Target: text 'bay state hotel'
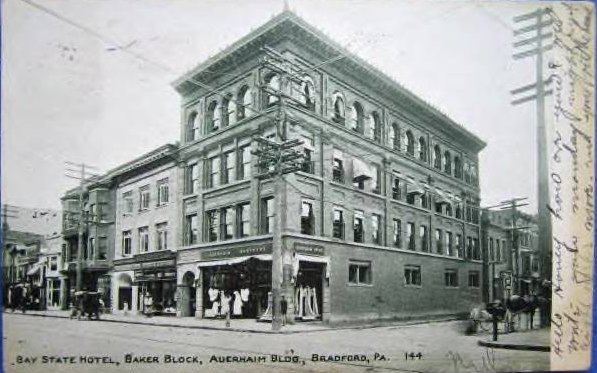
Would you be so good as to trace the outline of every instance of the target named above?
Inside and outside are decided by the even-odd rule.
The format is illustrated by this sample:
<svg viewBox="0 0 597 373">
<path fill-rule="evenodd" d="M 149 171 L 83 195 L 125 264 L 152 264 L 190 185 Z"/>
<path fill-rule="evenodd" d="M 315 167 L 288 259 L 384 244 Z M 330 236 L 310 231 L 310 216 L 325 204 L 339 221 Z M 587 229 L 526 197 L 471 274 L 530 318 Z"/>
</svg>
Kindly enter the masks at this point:
<svg viewBox="0 0 597 373">
<path fill-rule="evenodd" d="M 138 206 L 160 197 L 159 180 L 169 176 L 169 206 L 159 221 L 140 222 L 138 218 L 123 215 L 117 206 L 114 259 L 111 274 L 111 295 L 113 312 L 122 312 L 126 303 L 131 310 L 142 310 L 146 296 L 182 316 L 217 317 L 224 300 L 229 300 L 233 316 L 255 318 L 268 314 L 268 294 L 272 286 L 271 262 L 272 250 L 273 198 L 281 198 L 285 207 L 282 218 L 282 241 L 286 251 L 283 290 L 297 319 L 321 319 L 328 322 L 385 318 L 430 317 L 467 313 L 473 305 L 481 302 L 482 270 L 479 218 L 478 155 L 485 145 L 483 141 L 287 10 L 173 83 L 182 98 L 182 129 L 175 162 L 158 162 L 159 171 L 145 170 L 116 191 L 115 204 Z M 306 161 L 302 171 L 287 175 L 282 194 L 273 195 L 273 181 L 257 179 L 256 137 L 273 137 L 276 131 L 274 118 L 278 101 L 263 88 L 279 89 L 279 76 L 263 64 L 263 46 L 271 47 L 306 69 L 302 82 L 290 88 L 296 100 L 288 102 L 287 113 L 293 119 L 286 128 L 288 139 L 302 139 Z M 314 69 L 308 69 L 341 54 L 347 57 Z M 159 216 L 159 212 L 138 211 L 134 208 L 129 215 Z M 172 229 L 165 246 L 160 228 Z M 143 175 L 156 180 L 147 185 Z M 146 203 L 149 209 L 160 209 L 150 202 Z"/>
</svg>

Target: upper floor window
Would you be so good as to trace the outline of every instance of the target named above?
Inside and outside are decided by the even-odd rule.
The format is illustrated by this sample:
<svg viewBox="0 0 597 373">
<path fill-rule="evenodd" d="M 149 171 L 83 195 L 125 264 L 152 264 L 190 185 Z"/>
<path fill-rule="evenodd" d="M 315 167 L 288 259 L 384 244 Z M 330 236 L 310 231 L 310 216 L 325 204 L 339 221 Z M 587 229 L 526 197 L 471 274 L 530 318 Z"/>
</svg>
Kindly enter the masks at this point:
<svg viewBox="0 0 597 373">
<path fill-rule="evenodd" d="M 303 200 L 301 210 L 301 233 L 303 234 L 314 235 L 314 217 L 313 206 L 312 202 L 304 201 Z"/>
<path fill-rule="evenodd" d="M 208 187 L 215 187 L 219 186 L 220 182 L 219 174 L 220 170 L 220 158 L 216 156 L 217 157 L 210 158 L 208 161 Z"/>
<path fill-rule="evenodd" d="M 132 235 L 131 231 L 124 231 L 122 235 L 122 255 L 124 256 L 131 255 L 132 253 Z"/>
<path fill-rule="evenodd" d="M 156 225 L 157 246 L 157 250 L 167 250 L 168 248 L 168 228 L 167 223 L 161 223 Z"/>
<path fill-rule="evenodd" d="M 420 227 L 420 237 L 421 251 L 428 252 L 429 250 L 429 246 L 428 231 L 426 226 L 422 225 Z"/>
<path fill-rule="evenodd" d="M 498 262 L 501 262 L 502 258 L 501 251 L 500 239 L 496 239 L 495 241 L 496 245 L 496 259 L 494 259 Z"/>
<path fill-rule="evenodd" d="M 186 141 L 189 142 L 197 140 L 199 138 L 200 124 L 200 117 L 196 111 L 192 111 L 188 118 L 187 123 Z"/>
<path fill-rule="evenodd" d="M 306 136 L 302 136 L 303 146 L 302 144 L 304 157 L 301 168 L 302 171 L 313 174 L 315 171 L 314 162 L 312 158 L 314 149 L 314 142 L 313 137 Z"/>
<path fill-rule="evenodd" d="M 206 211 L 206 224 L 207 242 L 213 242 L 218 240 L 219 218 L 217 210 Z"/>
<path fill-rule="evenodd" d="M 452 232 L 447 232 L 445 233 L 446 241 L 447 255 L 450 256 L 454 256 L 455 252 L 454 254 L 453 239 Z"/>
<path fill-rule="evenodd" d="M 208 107 L 206 119 L 207 129 L 208 133 L 214 132 L 220 129 L 220 104 L 216 101 L 212 101 Z"/>
<path fill-rule="evenodd" d="M 476 185 L 478 185 L 478 181 L 476 165 L 472 164 L 470 166 L 471 184 Z"/>
<path fill-rule="evenodd" d="M 373 243 L 377 244 L 381 244 L 381 218 L 379 215 L 373 214 L 371 217 L 371 238 Z"/>
<path fill-rule="evenodd" d="M 335 93 L 334 93 L 332 97 L 333 103 L 333 109 L 332 120 L 337 123 L 344 125 L 345 121 L 345 103 L 343 98 L 341 94 L 337 92 Z"/>
<path fill-rule="evenodd" d="M 199 168 L 197 163 L 194 163 L 187 166 L 185 172 L 185 194 L 193 194 L 197 192 L 199 177 Z"/>
<path fill-rule="evenodd" d="M 444 280 L 445 278 L 445 286 L 448 287 L 458 287 L 458 274 L 456 270 L 451 270 L 451 269 L 445 271 Z"/>
<path fill-rule="evenodd" d="M 408 248 L 410 250 L 415 250 L 415 224 L 412 222 L 408 222 L 407 225 Z"/>
<path fill-rule="evenodd" d="M 442 232 L 440 229 L 436 229 L 435 232 L 435 238 L 436 250 L 437 254 L 443 254 L 443 237 Z"/>
<path fill-rule="evenodd" d="M 280 91 L 281 87 L 279 76 L 275 74 L 271 74 L 266 77 L 265 81 L 267 88 L 265 95 L 265 103 L 266 107 L 270 107 L 278 103 L 279 98 L 278 97 L 278 92 Z"/>
<path fill-rule="evenodd" d="M 400 179 L 396 176 L 393 177 L 392 194 L 392 198 L 396 200 L 401 200 L 402 198 L 402 187 Z"/>
<path fill-rule="evenodd" d="M 124 213 L 129 214 L 133 213 L 133 205 L 134 207 L 133 196 L 132 191 L 128 191 L 124 193 L 123 194 Z"/>
<path fill-rule="evenodd" d="M 426 162 L 427 160 L 427 146 L 425 138 L 421 136 L 418 143 L 419 157 L 420 160 Z"/>
<path fill-rule="evenodd" d="M 265 234 L 269 234 L 273 233 L 274 225 L 274 217 L 275 219 L 274 210 L 274 197 L 269 197 L 262 200 L 261 205 L 261 232 Z"/>
<path fill-rule="evenodd" d="M 339 209 L 340 208 L 335 208 L 333 211 L 333 231 L 332 233 L 334 238 L 338 238 L 343 239 L 344 237 L 344 221 L 343 210 Z"/>
<path fill-rule="evenodd" d="M 377 112 L 373 112 L 369 115 L 368 120 L 368 127 L 366 133 L 367 137 L 376 141 L 379 142 L 381 138 L 381 121 L 378 113 Z"/>
<path fill-rule="evenodd" d="M 381 192 L 381 171 L 380 167 L 376 165 L 372 165 L 371 168 L 371 192 L 378 194 Z"/>
<path fill-rule="evenodd" d="M 460 158 L 461 157 L 455 156 L 454 159 L 454 176 L 457 178 L 462 179 L 462 164 Z"/>
<path fill-rule="evenodd" d="M 450 174 L 451 174 L 452 170 L 451 157 L 451 155 L 449 151 L 445 151 L 444 154 L 444 172 Z"/>
<path fill-rule="evenodd" d="M 350 129 L 356 132 L 363 133 L 364 128 L 363 124 L 364 118 L 364 113 L 361 104 L 355 101 L 351 107 L 350 114 Z"/>
<path fill-rule="evenodd" d="M 230 94 L 224 98 L 222 108 L 223 127 L 234 124 L 236 120 L 236 103 L 233 98 L 234 97 Z"/>
<path fill-rule="evenodd" d="M 452 205 L 450 203 L 446 203 L 445 206 L 445 214 L 448 216 L 452 216 Z"/>
<path fill-rule="evenodd" d="M 462 235 L 460 234 L 456 234 L 456 251 L 457 257 L 462 258 L 463 258 L 463 244 Z"/>
<path fill-rule="evenodd" d="M 166 179 L 159 180 L 157 183 L 157 191 L 158 196 L 157 205 L 160 206 L 168 203 L 169 201 L 169 187 L 168 178 L 164 178 Z"/>
<path fill-rule="evenodd" d="M 221 221 L 220 234 L 220 240 L 226 240 L 234 238 L 234 209 L 231 207 L 221 208 L 221 216 L 220 223 Z"/>
<path fill-rule="evenodd" d="M 140 196 L 139 203 L 139 210 L 144 210 L 149 209 L 150 203 L 150 190 L 148 185 L 141 187 L 139 192 Z"/>
<path fill-rule="evenodd" d="M 246 85 L 241 87 L 238 93 L 237 107 L 236 110 L 237 116 L 237 120 L 241 120 L 247 117 L 251 116 L 252 104 L 252 93 L 250 88 Z"/>
<path fill-rule="evenodd" d="M 239 152 L 239 181 L 250 177 L 251 173 L 251 147 L 252 146 L 248 145 L 241 148 Z"/>
<path fill-rule="evenodd" d="M 402 223 L 400 219 L 393 219 L 393 245 L 398 248 L 402 247 L 402 227 L 401 225 Z"/>
<path fill-rule="evenodd" d="M 353 228 L 353 234 L 354 242 L 363 242 L 364 234 L 364 217 L 363 212 L 359 211 L 355 211 L 354 213 Z"/>
<path fill-rule="evenodd" d="M 333 154 L 333 164 L 332 177 L 334 182 L 343 183 L 344 183 L 344 175 L 345 175 L 343 155 L 341 151 L 334 149 Z"/>
<path fill-rule="evenodd" d="M 141 253 L 150 251 L 149 250 L 149 231 L 148 227 L 142 227 L 138 229 L 139 241 L 139 252 Z"/>
<path fill-rule="evenodd" d="M 410 286 L 421 286 L 422 283 L 421 278 L 421 267 L 419 266 L 408 265 L 404 267 L 404 275 L 405 285 Z"/>
<path fill-rule="evenodd" d="M 194 244 L 198 242 L 198 219 L 197 214 L 190 214 L 185 217 L 185 244 L 189 245 Z"/>
<path fill-rule="evenodd" d="M 234 181 L 235 175 L 236 159 L 236 155 L 234 151 L 230 151 L 232 152 L 225 153 L 223 157 L 223 163 L 224 161 L 223 168 L 222 183 L 225 184 Z"/>
<path fill-rule="evenodd" d="M 470 166 L 468 162 L 465 162 L 464 165 L 464 178 L 466 183 L 470 183 L 471 182 L 470 173 Z"/>
<path fill-rule="evenodd" d="M 442 156 L 440 147 L 437 145 L 435 145 L 434 148 L 434 154 L 433 152 L 434 158 L 434 168 L 439 169 L 441 170 L 442 166 Z"/>
<path fill-rule="evenodd" d="M 405 133 L 405 137 L 404 138 L 406 151 L 408 155 L 414 156 L 415 149 L 414 138 L 413 133 L 409 130 L 408 129 Z"/>
<path fill-rule="evenodd" d="M 238 237 L 246 237 L 250 235 L 250 218 L 251 212 L 249 203 L 245 203 L 237 206 Z"/>
<path fill-rule="evenodd" d="M 313 81 L 309 76 L 303 76 L 300 91 L 301 97 L 300 95 L 300 100 L 303 105 L 310 110 L 315 111 L 315 89 Z"/>
</svg>

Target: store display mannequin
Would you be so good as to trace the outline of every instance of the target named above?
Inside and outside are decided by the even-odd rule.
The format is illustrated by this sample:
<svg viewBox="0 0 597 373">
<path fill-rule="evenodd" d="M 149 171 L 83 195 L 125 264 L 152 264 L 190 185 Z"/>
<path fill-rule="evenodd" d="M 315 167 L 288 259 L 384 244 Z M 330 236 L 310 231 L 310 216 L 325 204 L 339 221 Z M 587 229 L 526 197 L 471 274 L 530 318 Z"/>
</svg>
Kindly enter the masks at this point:
<svg viewBox="0 0 597 373">
<path fill-rule="evenodd" d="M 234 297 L 233 306 L 233 310 L 232 314 L 235 316 L 242 316 L 242 310 L 243 302 L 241 298 L 241 292 L 237 290 L 233 293 Z"/>
</svg>

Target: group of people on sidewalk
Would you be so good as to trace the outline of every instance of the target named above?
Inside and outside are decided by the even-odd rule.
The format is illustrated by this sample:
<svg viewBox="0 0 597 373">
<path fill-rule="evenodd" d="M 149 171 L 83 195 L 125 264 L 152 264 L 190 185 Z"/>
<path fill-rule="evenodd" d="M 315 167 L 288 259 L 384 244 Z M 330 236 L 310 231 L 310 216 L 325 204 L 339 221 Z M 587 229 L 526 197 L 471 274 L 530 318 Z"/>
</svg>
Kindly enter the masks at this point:
<svg viewBox="0 0 597 373">
<path fill-rule="evenodd" d="M 10 285 L 7 290 L 8 294 L 7 295 L 8 302 L 7 309 L 9 309 L 13 312 L 20 309 L 25 314 L 31 293 L 30 289 L 30 285 L 25 283 L 19 283 L 14 285 Z"/>
</svg>

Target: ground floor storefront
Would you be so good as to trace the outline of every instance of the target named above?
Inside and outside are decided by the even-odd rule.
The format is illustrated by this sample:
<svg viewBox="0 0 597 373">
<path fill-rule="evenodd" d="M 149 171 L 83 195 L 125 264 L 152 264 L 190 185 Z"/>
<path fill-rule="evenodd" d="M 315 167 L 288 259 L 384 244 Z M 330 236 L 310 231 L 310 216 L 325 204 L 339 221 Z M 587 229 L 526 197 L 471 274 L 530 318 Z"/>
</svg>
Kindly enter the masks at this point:
<svg viewBox="0 0 597 373">
<path fill-rule="evenodd" d="M 111 283 L 110 274 L 107 268 L 85 268 L 82 272 L 81 290 L 101 293 L 99 298 L 102 309 L 110 309 L 111 301 Z M 73 262 L 66 271 L 62 271 L 60 275 L 60 286 L 54 278 L 52 289 L 53 293 L 52 298 L 54 303 L 56 295 L 60 298 L 60 309 L 69 309 L 72 305 L 77 285 L 77 278 L 76 267 Z M 48 283 L 47 289 L 50 289 Z"/>
</svg>

